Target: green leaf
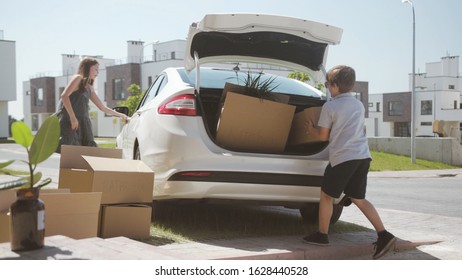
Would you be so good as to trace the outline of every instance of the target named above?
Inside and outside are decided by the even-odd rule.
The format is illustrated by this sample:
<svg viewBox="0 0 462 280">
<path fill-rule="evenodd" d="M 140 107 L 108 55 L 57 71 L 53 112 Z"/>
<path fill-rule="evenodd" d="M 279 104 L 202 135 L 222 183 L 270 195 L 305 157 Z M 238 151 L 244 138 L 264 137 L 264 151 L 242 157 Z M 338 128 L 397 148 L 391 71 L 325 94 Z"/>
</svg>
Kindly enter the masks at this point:
<svg viewBox="0 0 462 280">
<path fill-rule="evenodd" d="M 48 179 L 45 179 L 41 181 L 35 186 L 33 187 L 36 188 L 40 188 L 47 185 L 52 182 L 52 179 L 50 178 L 46 178 Z"/>
<path fill-rule="evenodd" d="M 8 182 L 4 182 L 0 183 L 0 190 L 5 190 L 10 189 L 17 188 L 24 185 L 28 185 L 29 183 L 29 181 L 25 179 L 20 179 L 16 180 Z"/>
<path fill-rule="evenodd" d="M 30 149 L 29 160 L 31 164 L 36 165 L 44 161 L 50 157 L 56 150 L 59 144 L 60 130 L 59 120 L 57 116 L 53 115 L 53 116 L 48 117 L 39 129 L 33 141 Z"/>
<path fill-rule="evenodd" d="M 11 129 L 13 138 L 17 144 L 19 144 L 26 148 L 26 149 L 30 147 L 30 146 L 33 141 L 34 137 L 30 128 L 23 122 L 21 122 L 17 121 L 12 124 Z"/>
<path fill-rule="evenodd" d="M 11 160 L 9 161 L 0 163 L 0 169 L 2 169 L 8 166 L 14 162 L 16 160 Z"/>
</svg>

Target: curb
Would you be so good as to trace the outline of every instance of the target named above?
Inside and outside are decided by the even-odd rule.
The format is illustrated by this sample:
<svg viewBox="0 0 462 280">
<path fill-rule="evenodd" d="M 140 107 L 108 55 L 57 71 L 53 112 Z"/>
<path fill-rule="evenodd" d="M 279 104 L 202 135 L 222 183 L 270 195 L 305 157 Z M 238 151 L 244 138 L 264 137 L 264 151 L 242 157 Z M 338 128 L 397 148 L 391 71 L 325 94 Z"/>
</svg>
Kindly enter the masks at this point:
<svg viewBox="0 0 462 280">
<path fill-rule="evenodd" d="M 269 253 L 263 253 L 252 255 L 233 257 L 217 258 L 212 260 L 340 260 L 363 259 L 372 259 L 373 251 L 373 245 L 369 244 L 359 244 L 357 245 L 334 245 L 326 246 L 306 245 L 307 247 L 287 252 Z M 398 240 L 390 251 L 398 252 L 402 252 L 415 249 L 420 246 L 437 244 L 442 241 L 416 241 Z M 362 256 L 366 256 L 363 258 L 359 258 Z"/>
</svg>

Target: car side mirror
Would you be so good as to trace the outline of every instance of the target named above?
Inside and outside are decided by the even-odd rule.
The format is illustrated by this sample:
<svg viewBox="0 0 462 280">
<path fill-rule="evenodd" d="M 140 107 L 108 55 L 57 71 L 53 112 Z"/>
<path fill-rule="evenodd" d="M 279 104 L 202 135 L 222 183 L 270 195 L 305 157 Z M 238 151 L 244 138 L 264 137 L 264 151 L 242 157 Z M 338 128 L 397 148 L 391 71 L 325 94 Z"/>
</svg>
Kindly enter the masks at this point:
<svg viewBox="0 0 462 280">
<path fill-rule="evenodd" d="M 129 108 L 125 106 L 117 106 L 119 107 L 114 107 L 113 110 L 115 110 L 117 112 L 124 114 L 128 116 L 129 112 Z"/>
</svg>

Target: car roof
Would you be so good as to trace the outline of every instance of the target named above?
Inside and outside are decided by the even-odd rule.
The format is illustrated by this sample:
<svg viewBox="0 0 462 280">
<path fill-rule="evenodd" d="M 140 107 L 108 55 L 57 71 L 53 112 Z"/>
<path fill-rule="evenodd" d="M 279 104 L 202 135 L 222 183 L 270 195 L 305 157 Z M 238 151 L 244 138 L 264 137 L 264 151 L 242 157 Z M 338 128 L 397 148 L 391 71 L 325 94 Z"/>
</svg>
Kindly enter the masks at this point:
<svg viewBox="0 0 462 280">
<path fill-rule="evenodd" d="M 188 71 L 196 67 L 194 57 L 196 52 L 200 64 L 212 62 L 245 62 L 275 65 L 301 71 L 319 70 L 321 65 L 325 64 L 328 46 L 339 44 L 343 32 L 341 28 L 317 22 L 294 18 L 274 15 L 250 14 L 208 14 L 200 21 L 192 24 L 189 29 L 185 59 L 185 67 Z"/>
</svg>

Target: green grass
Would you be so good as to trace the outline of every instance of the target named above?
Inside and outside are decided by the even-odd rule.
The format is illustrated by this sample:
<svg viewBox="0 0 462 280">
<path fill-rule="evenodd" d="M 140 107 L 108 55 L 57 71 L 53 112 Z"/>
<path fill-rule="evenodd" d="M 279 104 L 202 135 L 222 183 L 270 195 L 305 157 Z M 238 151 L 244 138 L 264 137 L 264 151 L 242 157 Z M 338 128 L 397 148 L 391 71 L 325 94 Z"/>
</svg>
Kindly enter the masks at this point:
<svg viewBox="0 0 462 280">
<path fill-rule="evenodd" d="M 203 242 L 210 240 L 266 236 L 289 235 L 297 235 L 302 236 L 315 230 L 315 226 L 304 223 L 297 211 L 292 212 L 263 209 L 260 207 L 214 204 L 196 204 L 154 203 L 153 218 L 153 223 L 151 227 L 151 239 L 142 241 L 154 245 L 162 245 L 172 243 L 180 243 L 192 241 Z M 330 232 L 335 233 L 361 231 L 367 230 L 366 228 L 356 225 L 339 221 L 331 227 Z"/>
<path fill-rule="evenodd" d="M 421 159 L 417 159 L 415 164 L 411 161 L 410 157 L 385 153 L 381 152 L 371 151 L 371 154 L 373 159 L 371 163 L 370 171 L 394 171 L 417 170 L 428 170 L 445 169 L 449 169 L 460 168 L 458 167 L 438 162 L 434 162 L 426 160 Z"/>
</svg>

